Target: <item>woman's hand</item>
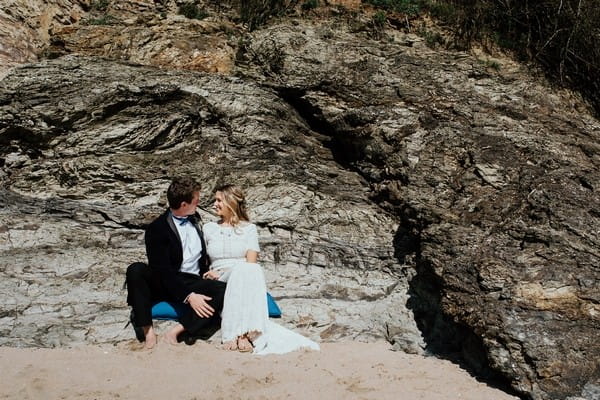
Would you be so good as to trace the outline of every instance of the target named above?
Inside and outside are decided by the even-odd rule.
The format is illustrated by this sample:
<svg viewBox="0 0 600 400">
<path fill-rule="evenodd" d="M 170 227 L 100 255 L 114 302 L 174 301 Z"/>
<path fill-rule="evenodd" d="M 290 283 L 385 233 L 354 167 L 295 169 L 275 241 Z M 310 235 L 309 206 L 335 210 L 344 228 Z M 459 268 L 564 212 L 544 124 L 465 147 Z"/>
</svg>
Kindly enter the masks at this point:
<svg viewBox="0 0 600 400">
<path fill-rule="evenodd" d="M 220 277 L 220 273 L 215 270 L 210 270 L 206 272 L 202 275 L 203 280 L 204 279 L 213 280 L 218 280 Z"/>
</svg>

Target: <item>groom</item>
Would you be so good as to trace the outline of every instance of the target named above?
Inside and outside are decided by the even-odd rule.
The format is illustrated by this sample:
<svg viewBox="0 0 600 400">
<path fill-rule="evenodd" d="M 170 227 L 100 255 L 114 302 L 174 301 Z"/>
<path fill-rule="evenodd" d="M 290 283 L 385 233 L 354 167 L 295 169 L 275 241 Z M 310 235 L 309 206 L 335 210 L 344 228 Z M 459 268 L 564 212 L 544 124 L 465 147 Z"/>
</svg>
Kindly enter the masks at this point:
<svg viewBox="0 0 600 400">
<path fill-rule="evenodd" d="M 152 325 L 151 310 L 153 303 L 164 300 L 174 302 L 189 304 L 191 310 L 181 318 L 179 323 L 165 334 L 166 341 L 176 345 L 178 335 L 186 331 L 192 336 L 196 336 L 218 318 L 219 313 L 223 306 L 225 283 L 215 280 L 204 280 L 201 275 L 208 270 L 207 256 L 202 231 L 198 225 L 199 217 L 196 211 L 199 200 L 200 185 L 192 178 L 174 178 L 167 191 L 169 208 L 149 225 L 145 233 L 145 241 L 148 264 L 134 263 L 128 267 L 126 277 L 128 291 L 127 302 L 132 308 L 132 322 L 135 327 L 141 327 L 144 335 L 139 334 L 138 339 L 145 342 L 145 347 L 149 349 L 156 345 L 157 337 Z"/>
</svg>

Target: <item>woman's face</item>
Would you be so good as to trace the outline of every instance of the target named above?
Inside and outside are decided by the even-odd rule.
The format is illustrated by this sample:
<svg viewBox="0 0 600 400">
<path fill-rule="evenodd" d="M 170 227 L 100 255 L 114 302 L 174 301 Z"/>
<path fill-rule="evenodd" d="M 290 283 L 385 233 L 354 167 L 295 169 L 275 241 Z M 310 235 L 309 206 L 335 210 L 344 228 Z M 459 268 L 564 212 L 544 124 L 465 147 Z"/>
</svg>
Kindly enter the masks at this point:
<svg viewBox="0 0 600 400">
<path fill-rule="evenodd" d="M 226 206 L 222 192 L 218 191 L 217 191 L 215 195 L 215 200 L 213 206 L 215 210 L 217 215 L 226 220 L 231 216 L 231 212 L 230 209 Z"/>
</svg>

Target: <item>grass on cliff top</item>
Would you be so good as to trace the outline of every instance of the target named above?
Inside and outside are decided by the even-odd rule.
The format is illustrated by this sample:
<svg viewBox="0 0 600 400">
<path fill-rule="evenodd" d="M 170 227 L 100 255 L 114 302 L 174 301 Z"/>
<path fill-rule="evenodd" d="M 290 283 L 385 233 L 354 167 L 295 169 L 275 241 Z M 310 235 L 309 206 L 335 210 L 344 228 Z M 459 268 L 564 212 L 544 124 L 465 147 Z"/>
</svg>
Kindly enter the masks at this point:
<svg viewBox="0 0 600 400">
<path fill-rule="evenodd" d="M 110 3 L 108 0 L 96 0 L 91 3 L 91 8 L 92 10 L 101 11 L 105 11 L 107 10 Z"/>
<path fill-rule="evenodd" d="M 588 100 L 597 116 L 600 116 L 600 42 L 599 38 L 600 8 L 595 1 L 579 1 L 547 0 L 540 2 L 508 2 L 492 0 L 362 0 L 362 4 L 368 4 L 387 13 L 400 13 L 411 19 L 427 13 L 452 32 L 450 40 L 444 45 L 462 50 L 470 49 L 474 45 L 482 45 L 487 49 L 498 48 L 509 51 L 521 61 L 530 62 L 542 68 L 551 81 L 578 91 Z M 441 37 L 431 32 L 424 32 L 424 37 L 431 47 L 442 43 Z M 377 22 L 381 25 L 384 17 L 380 14 Z"/>
<path fill-rule="evenodd" d="M 190 19 L 194 19 L 201 20 L 205 18 L 209 15 L 205 10 L 200 8 L 193 2 L 187 2 L 179 6 L 178 13 Z"/>
</svg>

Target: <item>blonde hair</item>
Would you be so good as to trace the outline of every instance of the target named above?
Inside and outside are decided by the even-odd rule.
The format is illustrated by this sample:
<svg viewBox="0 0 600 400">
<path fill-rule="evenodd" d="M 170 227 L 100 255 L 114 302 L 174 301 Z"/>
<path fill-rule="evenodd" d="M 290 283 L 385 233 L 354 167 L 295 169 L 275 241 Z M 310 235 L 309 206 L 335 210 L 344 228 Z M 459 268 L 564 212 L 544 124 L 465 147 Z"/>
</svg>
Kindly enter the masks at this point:
<svg viewBox="0 0 600 400">
<path fill-rule="evenodd" d="M 235 185 L 229 184 L 223 185 L 216 188 L 215 192 L 222 192 L 224 205 L 231 211 L 231 220 L 228 222 L 233 226 L 237 226 L 242 221 L 249 221 L 249 219 L 246 204 L 245 195 L 242 189 Z"/>
</svg>

